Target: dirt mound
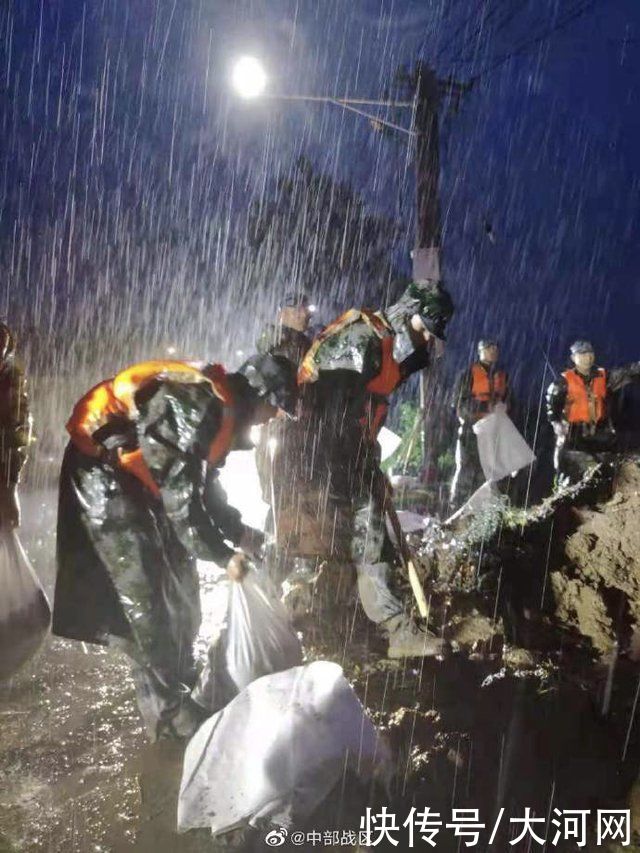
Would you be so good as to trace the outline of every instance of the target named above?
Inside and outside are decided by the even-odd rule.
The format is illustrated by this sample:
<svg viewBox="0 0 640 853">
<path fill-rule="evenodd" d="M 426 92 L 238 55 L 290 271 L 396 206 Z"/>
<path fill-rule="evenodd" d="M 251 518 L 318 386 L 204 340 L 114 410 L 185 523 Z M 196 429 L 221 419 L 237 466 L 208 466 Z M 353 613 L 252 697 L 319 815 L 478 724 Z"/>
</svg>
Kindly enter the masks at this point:
<svg viewBox="0 0 640 853">
<path fill-rule="evenodd" d="M 565 539 L 564 552 L 565 563 L 551 573 L 551 583 L 556 606 L 556 618 L 591 641 L 595 650 L 602 655 L 611 655 L 616 644 L 635 658 L 640 658 L 640 519 L 640 466 L 635 461 L 622 464 L 613 486 L 613 497 L 591 508 L 573 509 L 577 528 Z"/>
</svg>

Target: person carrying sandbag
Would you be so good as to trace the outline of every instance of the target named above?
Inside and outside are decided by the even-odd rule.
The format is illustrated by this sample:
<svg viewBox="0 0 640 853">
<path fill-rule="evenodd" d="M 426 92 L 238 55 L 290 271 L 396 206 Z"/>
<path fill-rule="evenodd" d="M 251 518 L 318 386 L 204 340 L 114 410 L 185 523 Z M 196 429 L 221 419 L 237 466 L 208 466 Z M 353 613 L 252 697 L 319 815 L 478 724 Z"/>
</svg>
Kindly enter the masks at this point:
<svg viewBox="0 0 640 853">
<path fill-rule="evenodd" d="M 450 506 L 455 507 L 462 505 L 486 480 L 479 457 L 475 425 L 494 411 L 499 410 L 507 413 L 509 408 L 510 389 L 508 373 L 498 365 L 499 353 L 498 342 L 489 338 L 478 341 L 478 359 L 461 373 L 456 384 L 454 394 L 455 409 L 459 424 L 455 453 L 456 465 L 450 488 Z"/>
<path fill-rule="evenodd" d="M 238 373 L 227 374 L 219 365 L 196 366 L 183 362 L 148 362 L 131 367 L 91 390 L 77 405 L 68 427 L 71 437 L 62 465 L 58 513 L 57 570 L 53 632 L 66 638 L 121 647 L 132 660 L 139 706 L 151 737 L 179 737 L 191 734 L 202 715 L 188 697 L 197 677 L 192 646 L 200 624 L 199 582 L 196 567 L 196 557 L 226 565 L 230 577 L 240 579 L 247 570 L 245 552 L 259 546 L 260 536 L 243 525 L 218 484 L 216 474 L 230 450 L 251 448 L 248 433 L 252 424 L 265 422 L 281 409 L 290 410 L 295 403 L 295 375 L 269 356 L 248 361 Z M 227 539 L 243 550 L 233 550 Z"/>
</svg>

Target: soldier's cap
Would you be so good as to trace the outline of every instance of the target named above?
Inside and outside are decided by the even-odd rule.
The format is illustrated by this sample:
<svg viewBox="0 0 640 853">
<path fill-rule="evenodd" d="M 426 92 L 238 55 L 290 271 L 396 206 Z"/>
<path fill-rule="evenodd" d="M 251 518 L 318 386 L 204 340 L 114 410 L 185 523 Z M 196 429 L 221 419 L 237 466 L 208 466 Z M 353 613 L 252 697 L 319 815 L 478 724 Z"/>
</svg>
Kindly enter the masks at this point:
<svg viewBox="0 0 640 853">
<path fill-rule="evenodd" d="M 570 354 L 573 355 L 587 353 L 594 353 L 594 348 L 592 344 L 588 341 L 584 340 L 578 340 L 573 343 L 570 348 Z"/>
<path fill-rule="evenodd" d="M 444 340 L 446 327 L 454 312 L 454 304 L 448 291 L 438 282 L 430 282 L 425 284 L 413 282 L 407 287 L 407 294 L 418 303 L 415 310 L 419 315 L 428 331 L 438 338 Z"/>
<path fill-rule="evenodd" d="M 499 347 L 497 340 L 493 338 L 483 338 L 478 341 L 477 347 L 478 351 L 491 347 Z"/>
<path fill-rule="evenodd" d="M 256 354 L 248 359 L 239 369 L 238 373 L 244 377 L 258 398 L 266 401 L 290 415 L 294 415 L 298 396 L 295 366 L 288 359 L 270 354 Z"/>
</svg>

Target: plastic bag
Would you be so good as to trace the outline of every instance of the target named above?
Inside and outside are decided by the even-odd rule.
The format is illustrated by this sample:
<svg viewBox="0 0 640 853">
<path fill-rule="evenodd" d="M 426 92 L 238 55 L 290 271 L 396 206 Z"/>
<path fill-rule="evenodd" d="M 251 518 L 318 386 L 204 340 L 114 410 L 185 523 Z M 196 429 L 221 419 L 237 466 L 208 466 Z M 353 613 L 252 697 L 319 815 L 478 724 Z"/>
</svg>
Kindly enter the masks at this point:
<svg viewBox="0 0 640 853">
<path fill-rule="evenodd" d="M 291 625 L 287 611 L 277 598 L 267 579 L 259 576 L 252 568 L 241 582 L 230 582 L 229 587 L 229 598 L 226 627 L 209 649 L 208 662 L 193 693 L 195 701 L 212 711 L 217 711 L 226 704 L 240 691 L 257 678 L 302 664 L 302 648 L 299 640 Z"/>
<path fill-rule="evenodd" d="M 44 591 L 23 549 L 16 532 L 11 529 L 0 530 L 0 681 L 8 679 L 37 652 L 49 629 L 51 618 L 50 606 Z"/>
<path fill-rule="evenodd" d="M 178 828 L 182 831 L 198 827 L 209 827 L 215 835 L 258 820 L 268 820 L 281 827 L 307 819 L 341 779 L 348 768 L 367 783 L 375 775 L 388 785 L 393 770 L 389 748 L 365 713 L 361 703 L 337 664 L 325 661 L 316 662 L 261 678 L 242 691 L 227 707 L 203 723 L 189 743 L 185 755 L 178 807 Z"/>
<path fill-rule="evenodd" d="M 496 411 L 474 424 L 473 429 L 477 437 L 478 452 L 483 472 L 488 482 L 496 482 L 507 476 L 515 473 L 530 464 L 536 459 L 534 454 L 509 417 L 503 411 Z"/>
</svg>

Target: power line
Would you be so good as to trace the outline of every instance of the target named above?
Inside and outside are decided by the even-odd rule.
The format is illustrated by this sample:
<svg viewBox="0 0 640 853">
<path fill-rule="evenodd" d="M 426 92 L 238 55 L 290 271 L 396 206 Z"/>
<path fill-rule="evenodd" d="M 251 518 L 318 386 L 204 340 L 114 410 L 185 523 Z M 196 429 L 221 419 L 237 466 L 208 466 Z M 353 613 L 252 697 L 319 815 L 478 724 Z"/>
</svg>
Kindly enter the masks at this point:
<svg viewBox="0 0 640 853">
<path fill-rule="evenodd" d="M 444 17 L 440 22 L 441 26 L 446 20 L 452 16 L 452 9 L 455 8 L 455 2 L 451 2 L 449 6 L 448 13 L 445 12 Z M 423 40 L 417 53 L 418 57 L 421 57 L 428 40 L 429 40 L 429 34 L 428 31 Z"/>
<path fill-rule="evenodd" d="M 525 40 L 507 53 L 496 59 L 486 67 L 479 72 L 472 76 L 470 82 L 474 83 L 479 79 L 495 70 L 512 58 L 526 52 L 529 48 L 541 43 L 552 36 L 556 33 L 564 29 L 571 23 L 581 17 L 593 8 L 599 0 L 586 0 L 581 4 L 580 2 L 559 22 L 545 31 L 531 38 Z"/>
<path fill-rule="evenodd" d="M 507 11 L 507 13 L 497 24 L 491 35 L 493 39 L 517 16 L 519 12 L 529 4 L 530 0 L 522 0 L 519 4 Z M 461 49 L 450 61 L 451 64 L 458 64 L 473 61 L 475 57 L 468 56 L 464 57 L 459 56 L 464 48 L 464 44 Z M 480 32 L 480 26 L 476 30 L 476 37 Z M 496 6 L 493 11 L 497 12 L 500 6 Z M 470 45 L 469 39 L 466 45 Z M 493 16 L 487 16 L 487 21 L 488 19 Z"/>
<path fill-rule="evenodd" d="M 436 60 L 440 58 L 449 47 L 455 40 L 459 33 L 466 29 L 469 23 L 476 13 L 481 11 L 481 7 L 486 7 L 489 0 L 478 0 L 469 14 L 459 25 L 445 41 L 440 47 L 435 56 Z"/>
<path fill-rule="evenodd" d="M 449 62 L 455 63 L 466 60 L 460 59 L 460 54 L 466 49 L 472 45 L 474 38 L 477 39 L 482 31 L 502 7 L 500 5 L 499 1 L 479 24 L 470 38 L 465 39 L 461 45 L 458 51 Z M 528 0 L 522 0 L 519 6 L 509 11 L 493 32 L 494 37 L 515 15 L 524 6 L 530 1 Z"/>
</svg>

